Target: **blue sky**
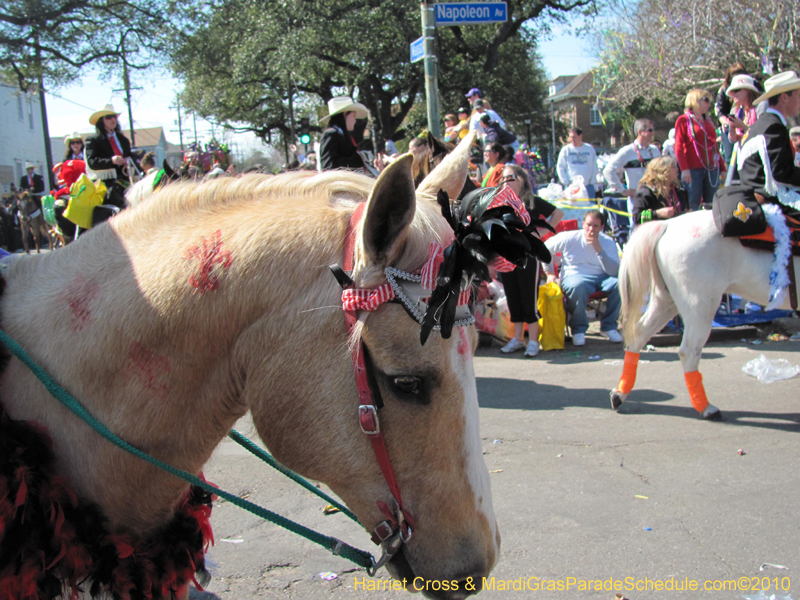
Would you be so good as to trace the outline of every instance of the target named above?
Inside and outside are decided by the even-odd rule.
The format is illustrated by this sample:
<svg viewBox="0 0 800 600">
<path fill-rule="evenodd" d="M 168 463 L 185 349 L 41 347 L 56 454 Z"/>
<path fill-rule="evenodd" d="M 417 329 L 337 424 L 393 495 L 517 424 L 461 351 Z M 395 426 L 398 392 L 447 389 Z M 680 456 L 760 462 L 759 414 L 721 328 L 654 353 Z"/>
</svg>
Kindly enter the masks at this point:
<svg viewBox="0 0 800 600">
<path fill-rule="evenodd" d="M 89 115 L 109 102 L 113 104 L 116 110 L 123 113 L 121 120 L 124 129 L 128 127 L 127 109 L 122 91 L 113 91 L 121 86 L 118 82 L 107 83 L 99 81 L 96 74 L 88 73 L 80 83 L 47 95 L 48 122 L 51 136 L 66 136 L 75 131 L 84 133 L 92 130 L 88 122 Z M 150 74 L 145 76 L 135 75 L 133 85 L 141 88 L 133 92 L 133 114 L 138 127 L 163 126 L 168 141 L 177 144 L 179 137 L 176 124 L 177 112 L 172 107 L 175 103 L 175 93 L 179 86 L 178 82 L 163 74 Z M 553 39 L 540 43 L 540 52 L 545 68 L 551 77 L 574 74 L 588 70 L 595 62 L 589 55 L 587 42 L 572 35 L 572 27 L 554 28 Z M 210 124 L 202 120 L 197 120 L 198 138 L 207 139 L 211 136 Z M 184 141 L 194 137 L 192 119 L 183 117 Z M 236 141 L 241 145 L 250 145 L 255 137 L 248 135 L 226 138 L 226 141 Z"/>
<path fill-rule="evenodd" d="M 539 51 L 544 65 L 551 78 L 564 75 L 577 74 L 587 71 L 597 62 L 589 53 L 589 45 L 587 41 L 574 35 L 570 26 L 565 26 L 560 28 L 555 28 L 552 39 L 539 43 Z"/>
</svg>

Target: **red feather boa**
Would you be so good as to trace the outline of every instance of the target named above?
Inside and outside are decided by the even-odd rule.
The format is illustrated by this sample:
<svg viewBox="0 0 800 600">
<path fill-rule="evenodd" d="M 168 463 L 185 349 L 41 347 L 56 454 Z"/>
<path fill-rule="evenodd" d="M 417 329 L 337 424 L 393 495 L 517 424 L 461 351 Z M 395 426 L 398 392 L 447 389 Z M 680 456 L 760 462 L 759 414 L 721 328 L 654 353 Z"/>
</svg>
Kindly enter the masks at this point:
<svg viewBox="0 0 800 600">
<path fill-rule="evenodd" d="M 60 597 L 66 590 L 74 599 L 85 590 L 93 595 L 110 594 L 115 600 L 143 600 L 174 597 L 184 591 L 191 581 L 201 590 L 199 581 L 207 582 L 210 577 L 205 568 L 204 554 L 214 541 L 210 523 L 213 496 L 201 488 L 192 486 L 177 507 L 173 520 L 146 538 L 137 538 L 128 533 L 112 534 L 106 529 L 107 522 L 99 506 L 79 500 L 64 477 L 55 474 L 51 441 L 46 431 L 31 422 L 11 420 L 0 403 L 0 491 L 0 598 L 10 600 L 42 600 Z"/>
</svg>

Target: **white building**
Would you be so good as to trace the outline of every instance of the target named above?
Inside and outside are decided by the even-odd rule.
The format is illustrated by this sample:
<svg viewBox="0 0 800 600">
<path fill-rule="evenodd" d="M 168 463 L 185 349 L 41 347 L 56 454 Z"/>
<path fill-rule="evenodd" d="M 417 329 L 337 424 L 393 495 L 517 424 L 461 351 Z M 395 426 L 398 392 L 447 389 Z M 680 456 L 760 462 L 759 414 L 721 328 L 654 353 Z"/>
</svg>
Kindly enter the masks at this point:
<svg viewBox="0 0 800 600">
<path fill-rule="evenodd" d="M 45 146 L 40 104 L 38 94 L 21 93 L 16 88 L 0 83 L 0 188 L 4 194 L 9 193 L 12 181 L 18 188 L 21 177 L 25 174 L 24 164 L 29 161 L 37 165 L 36 172 L 43 177 L 46 192 L 50 190 L 49 182 L 50 178 L 47 172 Z"/>
</svg>

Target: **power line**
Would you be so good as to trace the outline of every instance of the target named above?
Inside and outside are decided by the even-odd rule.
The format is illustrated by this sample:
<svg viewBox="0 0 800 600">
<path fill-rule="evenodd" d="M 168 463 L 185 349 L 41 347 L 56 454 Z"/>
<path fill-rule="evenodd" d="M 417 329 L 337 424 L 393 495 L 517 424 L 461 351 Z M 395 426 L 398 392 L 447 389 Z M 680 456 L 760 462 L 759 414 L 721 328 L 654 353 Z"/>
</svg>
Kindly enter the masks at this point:
<svg viewBox="0 0 800 600">
<path fill-rule="evenodd" d="M 47 91 L 48 95 L 53 96 L 62 100 L 70 103 L 82 108 L 90 111 L 94 111 L 96 109 L 85 106 L 66 98 L 55 93 L 51 91 Z"/>
</svg>

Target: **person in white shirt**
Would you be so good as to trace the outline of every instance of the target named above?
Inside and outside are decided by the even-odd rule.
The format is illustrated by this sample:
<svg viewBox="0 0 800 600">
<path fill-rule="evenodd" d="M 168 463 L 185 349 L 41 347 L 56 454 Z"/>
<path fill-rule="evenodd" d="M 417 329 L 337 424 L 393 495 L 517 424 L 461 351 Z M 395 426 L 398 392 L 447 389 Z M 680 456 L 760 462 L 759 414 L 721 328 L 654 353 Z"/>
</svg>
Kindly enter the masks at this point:
<svg viewBox="0 0 800 600">
<path fill-rule="evenodd" d="M 662 149 L 662 155 L 671 157 L 676 159 L 675 148 L 674 150 L 675 142 L 675 129 L 673 128 L 669 130 L 668 139 L 664 143 Z"/>
<path fill-rule="evenodd" d="M 560 151 L 557 162 L 557 172 L 559 180 L 564 188 L 568 187 L 578 175 L 582 177 L 588 193 L 588 198 L 595 198 L 595 191 L 596 179 L 598 172 L 596 153 L 592 145 L 582 143 L 583 132 L 580 128 L 574 127 L 569 132 L 570 143 L 564 146 Z"/>
<path fill-rule="evenodd" d="M 639 181 L 644 174 L 647 164 L 653 159 L 661 155 L 660 149 L 651 144 L 654 132 L 654 126 L 651 120 L 644 118 L 639 118 L 634 124 L 634 132 L 637 137 L 632 144 L 624 146 L 605 167 L 603 172 L 605 179 L 608 184 L 607 191 L 614 191 L 628 197 L 628 213 L 633 214 L 632 198 L 636 192 Z M 619 169 L 623 169 L 627 185 L 622 183 L 617 173 Z"/>
<path fill-rule="evenodd" d="M 488 114 L 492 121 L 498 122 L 502 128 L 505 128 L 505 122 L 494 110 L 486 108 L 483 100 L 477 99 L 473 104 L 473 113 L 470 119 L 469 131 L 478 131 L 478 136 L 482 139 L 484 129 L 479 126 L 480 119 L 483 114 Z"/>
<path fill-rule="evenodd" d="M 561 232 L 549 239 L 545 244 L 556 262 L 560 253 L 561 280 L 560 285 L 567 301 L 567 308 L 571 315 L 569 323 L 573 338 L 573 345 L 582 347 L 585 343 L 585 333 L 588 328 L 588 318 L 586 312 L 586 304 L 589 296 L 598 291 L 607 292 L 606 311 L 600 325 L 601 335 L 616 343 L 622 342 L 622 337 L 619 333 L 617 324 L 621 303 L 618 287 L 619 257 L 614 240 L 603 233 L 603 214 L 597 210 L 588 210 L 584 217 L 582 230 Z M 553 263 L 543 264 L 548 283 L 557 280 Z"/>
</svg>

